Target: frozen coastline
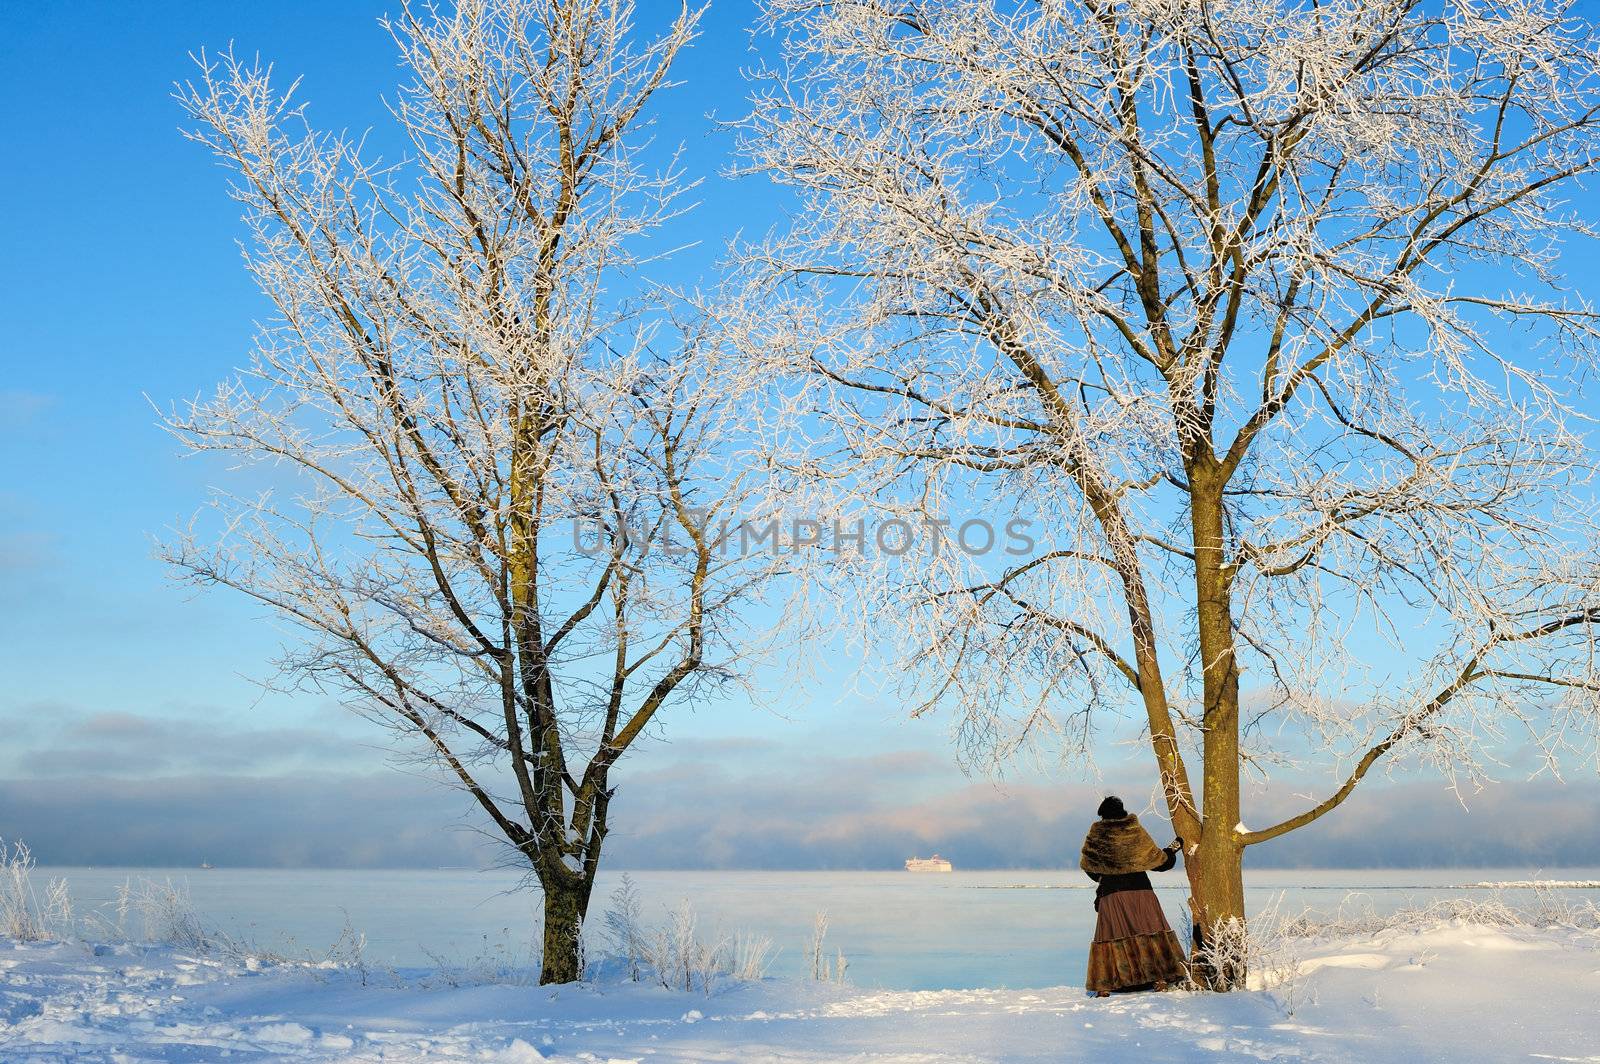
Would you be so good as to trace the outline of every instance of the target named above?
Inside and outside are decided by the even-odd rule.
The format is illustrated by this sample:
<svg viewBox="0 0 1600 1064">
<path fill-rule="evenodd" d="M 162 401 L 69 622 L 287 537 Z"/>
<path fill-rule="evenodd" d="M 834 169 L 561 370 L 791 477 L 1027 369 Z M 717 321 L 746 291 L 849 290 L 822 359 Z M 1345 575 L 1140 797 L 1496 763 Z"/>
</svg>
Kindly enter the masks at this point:
<svg viewBox="0 0 1600 1064">
<path fill-rule="evenodd" d="M 419 970 L 383 972 L 332 965 L 223 958 L 167 947 L 0 941 L 0 1058 L 12 1062 L 388 1061 L 611 1062 L 769 1064 L 1077 1061 L 1118 1062 L 1233 1060 L 1496 1062 L 1539 1059 L 1589 1060 L 1600 1037 L 1600 938 L 1592 929 L 1499 927 L 1446 919 L 1427 926 L 1305 940 L 1276 960 L 1278 986 L 1227 995 L 1180 992 L 1092 1000 L 1077 985 L 1040 990 L 889 991 L 781 980 L 725 985 L 709 995 L 672 992 L 640 983 L 610 981 L 560 988 L 490 984 Z"/>
</svg>

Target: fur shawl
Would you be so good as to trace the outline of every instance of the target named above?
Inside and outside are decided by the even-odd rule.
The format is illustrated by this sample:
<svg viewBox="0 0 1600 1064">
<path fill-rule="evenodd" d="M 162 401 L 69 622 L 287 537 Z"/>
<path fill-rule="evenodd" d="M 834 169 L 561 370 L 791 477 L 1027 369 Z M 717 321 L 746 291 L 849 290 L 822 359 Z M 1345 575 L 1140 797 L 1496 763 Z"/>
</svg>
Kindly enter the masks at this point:
<svg viewBox="0 0 1600 1064">
<path fill-rule="evenodd" d="M 1096 875 L 1119 875 L 1151 870 L 1161 864 L 1166 856 L 1139 822 L 1137 816 L 1131 814 L 1121 818 L 1099 820 L 1092 825 L 1083 844 L 1080 865 L 1085 872 Z"/>
</svg>

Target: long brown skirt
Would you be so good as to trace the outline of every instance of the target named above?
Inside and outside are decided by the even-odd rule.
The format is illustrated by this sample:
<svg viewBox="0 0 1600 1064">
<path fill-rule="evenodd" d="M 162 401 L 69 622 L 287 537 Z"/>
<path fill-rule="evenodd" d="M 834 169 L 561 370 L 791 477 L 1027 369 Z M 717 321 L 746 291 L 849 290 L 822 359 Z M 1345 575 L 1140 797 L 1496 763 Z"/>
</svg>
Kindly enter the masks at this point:
<svg viewBox="0 0 1600 1064">
<path fill-rule="evenodd" d="M 1108 894 L 1100 899 L 1095 936 L 1090 949 L 1086 985 L 1091 992 L 1124 990 L 1147 987 L 1157 982 L 1176 984 L 1188 979 L 1185 955 L 1177 937 L 1168 924 L 1153 890 L 1129 890 Z"/>
</svg>

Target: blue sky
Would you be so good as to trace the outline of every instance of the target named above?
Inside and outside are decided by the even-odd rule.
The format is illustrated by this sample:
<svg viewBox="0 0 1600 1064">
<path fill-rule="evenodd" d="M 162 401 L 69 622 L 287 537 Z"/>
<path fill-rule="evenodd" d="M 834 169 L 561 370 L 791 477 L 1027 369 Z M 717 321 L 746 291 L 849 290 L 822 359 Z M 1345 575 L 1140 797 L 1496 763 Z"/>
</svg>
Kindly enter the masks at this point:
<svg viewBox="0 0 1600 1064">
<path fill-rule="evenodd" d="M 151 408 L 208 388 L 243 361 L 262 302 L 239 264 L 237 211 L 212 160 L 180 136 L 170 85 L 190 73 L 189 51 L 233 42 L 296 75 L 320 125 L 384 128 L 381 97 L 397 80 L 392 45 L 376 23 L 384 4 L 270 1 L 251 4 L 29 4 L 10 11 L 0 45 L 3 140 L 0 288 L 6 331 L 0 343 L 0 441 L 7 471 L 0 492 L 0 837 L 27 837 L 44 860 L 103 863 L 461 864 L 483 856 L 460 803 L 423 779 L 384 767 L 383 736 L 338 707 L 314 698 L 262 693 L 273 653 L 288 633 L 248 603 L 216 593 L 197 597 L 173 584 L 152 555 L 152 539 L 199 505 L 209 471 L 179 458 Z M 638 763 L 619 803 L 614 857 L 622 864 L 883 867 L 917 849 L 940 849 L 966 864 L 1067 864 L 1092 801 L 1104 786 L 1144 793 L 1147 759 L 1112 752 L 1093 779 L 1080 772 L 1022 768 L 1001 786 L 961 776 L 942 721 L 906 722 L 888 700 L 850 691 L 851 662 L 840 662 L 814 691 L 758 709 L 736 701 L 678 718 Z M 1306 864 L 1446 862 L 1600 864 L 1594 787 L 1494 791 L 1484 817 L 1469 822 L 1435 779 L 1409 779 L 1358 798 L 1340 824 L 1306 833 L 1267 860 Z M 705 118 L 739 113 L 752 4 L 726 0 L 714 7 L 662 118 L 661 138 L 687 144 L 689 166 L 708 182 L 678 239 L 700 241 L 676 260 L 687 278 L 705 270 L 737 229 L 762 230 L 778 218 L 778 201 L 758 182 L 723 179 L 730 139 Z M 1416 842 L 1374 850 L 1366 840 L 1400 808 L 1424 812 Z M 1552 834 L 1517 829 L 1519 800 L 1555 809 Z M 1472 831 L 1474 848 L 1451 847 Z"/>
</svg>

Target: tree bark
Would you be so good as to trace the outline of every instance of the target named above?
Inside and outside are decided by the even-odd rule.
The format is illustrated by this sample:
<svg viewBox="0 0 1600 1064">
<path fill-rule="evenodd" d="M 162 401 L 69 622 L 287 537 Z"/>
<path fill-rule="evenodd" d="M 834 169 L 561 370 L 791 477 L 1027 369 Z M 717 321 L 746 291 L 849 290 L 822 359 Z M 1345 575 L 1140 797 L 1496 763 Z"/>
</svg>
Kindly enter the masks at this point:
<svg viewBox="0 0 1600 1064">
<path fill-rule="evenodd" d="M 1197 848 L 1198 870 L 1191 878 L 1194 931 L 1193 969 L 1196 981 L 1210 989 L 1225 990 L 1242 986 L 1246 973 L 1241 945 L 1245 917 L 1242 876 L 1242 847 L 1237 826 L 1240 822 L 1240 683 L 1231 600 L 1232 574 L 1226 561 L 1222 492 L 1226 479 L 1208 455 L 1190 463 L 1192 532 L 1194 537 L 1197 620 L 1203 684 L 1203 827 Z"/>
<path fill-rule="evenodd" d="M 1232 841 L 1232 832 L 1210 831 L 1203 837 L 1195 864 L 1198 870 L 1191 875 L 1193 930 L 1191 949 L 1191 974 L 1196 983 L 1206 989 L 1222 991 L 1244 987 L 1247 971 L 1243 946 L 1245 918 L 1242 868 L 1242 849 Z"/>
<path fill-rule="evenodd" d="M 583 971 L 581 932 L 589 901 L 590 891 L 588 882 L 575 882 L 567 877 L 543 876 L 541 880 L 543 895 L 543 942 L 540 985 L 570 983 L 581 979 Z"/>
</svg>

